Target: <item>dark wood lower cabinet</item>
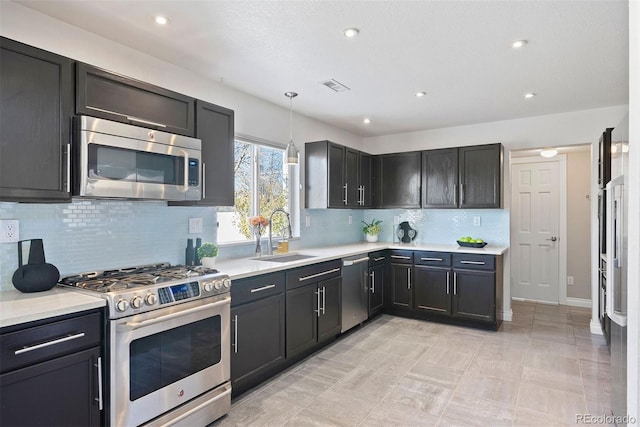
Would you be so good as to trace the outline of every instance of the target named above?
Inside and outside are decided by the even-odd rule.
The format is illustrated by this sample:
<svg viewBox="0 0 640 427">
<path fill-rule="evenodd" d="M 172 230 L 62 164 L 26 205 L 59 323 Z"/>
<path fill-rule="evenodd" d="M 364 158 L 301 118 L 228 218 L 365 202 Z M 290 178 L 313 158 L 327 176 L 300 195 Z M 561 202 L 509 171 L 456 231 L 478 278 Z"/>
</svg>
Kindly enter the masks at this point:
<svg viewBox="0 0 640 427">
<path fill-rule="evenodd" d="M 267 370 L 283 361 L 285 357 L 285 293 L 280 294 L 265 298 L 236 307 L 231 310 L 232 328 L 231 371 L 232 387 L 238 387 L 263 371 Z"/>
<path fill-rule="evenodd" d="M 368 308 L 370 317 L 378 313 L 383 309 L 384 305 L 385 274 L 386 270 L 385 263 L 369 267 L 369 278 L 368 282 L 369 290 Z"/>
<path fill-rule="evenodd" d="M 318 291 L 320 294 L 321 313 L 318 317 L 318 327 L 317 338 L 319 343 L 323 342 L 340 334 L 341 328 L 341 285 L 342 281 L 341 277 L 336 277 L 318 283 Z"/>
<path fill-rule="evenodd" d="M 317 311 L 318 307 L 317 286 L 314 284 L 286 292 L 286 356 L 290 357 L 302 352 L 315 346 L 318 332 L 317 325 L 318 320 Z"/>
<path fill-rule="evenodd" d="M 495 321 L 496 300 L 495 295 L 495 273 L 493 272 L 453 269 L 454 281 L 454 289 L 452 309 L 452 315 L 457 317 L 490 322 Z"/>
<path fill-rule="evenodd" d="M 390 286 L 391 292 L 391 305 L 395 307 L 408 308 L 413 307 L 412 299 L 413 293 L 411 287 L 412 286 L 411 279 L 411 273 L 413 268 L 411 264 L 397 264 L 393 263 L 390 265 L 391 273 L 391 282 Z"/>
<path fill-rule="evenodd" d="M 451 297 L 451 272 L 449 268 L 444 268 L 420 266 L 415 266 L 414 270 L 415 280 L 415 300 L 414 309 L 439 314 L 451 314 L 451 308 L 452 304 Z"/>
<path fill-rule="evenodd" d="M 101 426 L 101 413 L 98 402 L 93 399 L 98 396 L 97 361 L 100 356 L 100 347 L 91 349 L 51 360 L 1 375 L 0 382 L 1 405 L 0 410 L 0 425 L 5 426 Z"/>
</svg>

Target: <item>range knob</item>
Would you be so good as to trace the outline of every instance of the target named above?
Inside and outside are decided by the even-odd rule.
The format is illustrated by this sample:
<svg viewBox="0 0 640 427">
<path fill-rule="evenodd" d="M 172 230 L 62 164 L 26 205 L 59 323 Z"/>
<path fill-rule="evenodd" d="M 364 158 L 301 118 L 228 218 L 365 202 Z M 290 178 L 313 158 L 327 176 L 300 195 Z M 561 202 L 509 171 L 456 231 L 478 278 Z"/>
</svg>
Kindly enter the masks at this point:
<svg viewBox="0 0 640 427">
<path fill-rule="evenodd" d="M 225 279 L 224 279 L 223 283 L 224 287 L 229 288 L 230 288 L 231 284 L 231 280 L 227 278 Z"/>
<path fill-rule="evenodd" d="M 222 285 L 222 282 L 218 280 L 217 279 L 214 283 L 214 288 L 217 290 L 221 289 Z"/>
<path fill-rule="evenodd" d="M 214 288 L 214 286 L 212 282 L 208 281 L 209 282 L 205 282 L 203 286 L 205 291 L 208 292 L 212 292 Z"/>
<path fill-rule="evenodd" d="M 141 308 L 143 304 L 143 300 L 142 297 L 138 296 L 134 296 L 136 297 L 132 298 L 130 303 L 133 308 L 137 309 Z"/>
<path fill-rule="evenodd" d="M 125 300 L 121 298 L 116 302 L 115 307 L 116 311 L 123 312 L 127 310 L 128 306 L 128 302 Z"/>
<path fill-rule="evenodd" d="M 150 306 L 155 304 L 157 302 L 157 298 L 155 294 L 150 293 L 145 296 L 145 303 Z"/>
</svg>

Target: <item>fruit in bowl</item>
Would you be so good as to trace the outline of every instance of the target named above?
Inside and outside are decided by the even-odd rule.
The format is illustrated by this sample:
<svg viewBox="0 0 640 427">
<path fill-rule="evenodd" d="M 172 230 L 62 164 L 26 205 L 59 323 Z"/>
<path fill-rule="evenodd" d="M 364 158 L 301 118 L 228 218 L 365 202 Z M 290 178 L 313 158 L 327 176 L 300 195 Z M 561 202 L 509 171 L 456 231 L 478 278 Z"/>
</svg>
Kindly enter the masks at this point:
<svg viewBox="0 0 640 427">
<path fill-rule="evenodd" d="M 466 247 L 470 247 L 481 248 L 487 245 L 487 244 L 483 239 L 479 238 L 474 238 L 470 236 L 465 236 L 458 239 L 457 242 L 460 246 Z"/>
</svg>

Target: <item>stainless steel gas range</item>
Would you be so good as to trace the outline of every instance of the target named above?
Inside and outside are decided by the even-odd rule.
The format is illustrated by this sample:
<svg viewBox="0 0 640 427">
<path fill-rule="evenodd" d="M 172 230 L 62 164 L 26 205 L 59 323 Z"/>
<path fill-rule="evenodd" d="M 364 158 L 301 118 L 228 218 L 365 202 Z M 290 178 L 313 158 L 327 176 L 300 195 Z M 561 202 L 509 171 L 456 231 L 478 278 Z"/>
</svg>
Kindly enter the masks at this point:
<svg viewBox="0 0 640 427">
<path fill-rule="evenodd" d="M 230 411 L 231 394 L 230 375 L 230 278 L 216 270 L 202 267 L 173 266 L 164 263 L 116 270 L 85 273 L 62 278 L 59 285 L 106 298 L 108 307 L 108 333 L 109 385 L 108 390 L 109 424 L 120 426 L 181 426 L 207 425 Z"/>
</svg>

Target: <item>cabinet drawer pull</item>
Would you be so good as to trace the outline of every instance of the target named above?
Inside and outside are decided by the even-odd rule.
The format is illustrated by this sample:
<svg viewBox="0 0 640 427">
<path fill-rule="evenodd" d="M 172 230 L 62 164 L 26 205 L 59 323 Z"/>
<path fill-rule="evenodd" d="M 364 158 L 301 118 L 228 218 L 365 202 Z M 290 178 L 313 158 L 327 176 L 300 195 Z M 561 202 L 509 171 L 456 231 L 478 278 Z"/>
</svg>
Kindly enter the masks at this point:
<svg viewBox="0 0 640 427">
<path fill-rule="evenodd" d="M 271 284 L 262 287 L 256 288 L 250 290 L 251 293 L 259 292 L 270 289 L 275 288 L 276 285 L 275 284 Z"/>
<path fill-rule="evenodd" d="M 391 255 L 391 258 L 400 259 L 409 260 L 412 258 L 408 256 L 392 255 Z"/>
<path fill-rule="evenodd" d="M 467 261 L 463 260 L 459 262 L 462 264 L 480 265 L 484 265 L 486 264 L 485 262 L 473 261 Z"/>
<path fill-rule="evenodd" d="M 420 258 L 420 260 L 425 261 L 436 261 L 441 262 L 445 261 L 441 258 L 423 257 L 424 258 Z"/>
<path fill-rule="evenodd" d="M 343 266 L 350 266 L 370 260 L 369 259 L 368 255 L 367 257 L 363 257 L 358 259 L 352 260 L 344 260 L 343 262 Z"/>
<path fill-rule="evenodd" d="M 323 286 L 322 291 L 322 312 L 323 316 L 325 314 L 326 302 L 326 288 L 327 287 Z"/>
<path fill-rule="evenodd" d="M 340 268 L 335 268 L 330 270 L 319 273 L 318 273 L 303 277 L 298 278 L 299 282 L 314 278 L 333 273 L 340 271 Z"/>
<path fill-rule="evenodd" d="M 103 404 L 102 381 L 102 357 L 98 357 L 97 359 L 97 363 L 98 364 L 94 365 L 97 369 L 98 389 L 98 397 L 94 398 L 98 403 L 99 407 L 99 411 L 103 411 Z"/>
<path fill-rule="evenodd" d="M 126 116 L 127 120 L 134 121 L 140 123 L 166 128 L 167 126 L 164 124 L 151 121 L 131 116 Z"/>
<path fill-rule="evenodd" d="M 385 260 L 385 257 L 376 257 L 378 258 L 374 258 L 374 262 L 379 262 L 377 261 Z"/>
<path fill-rule="evenodd" d="M 454 272 L 454 295 L 457 295 L 457 274 L 458 273 Z"/>
<path fill-rule="evenodd" d="M 408 288 L 410 291 L 411 287 L 411 269 L 409 268 L 407 269 L 408 277 Z"/>
<path fill-rule="evenodd" d="M 43 348 L 58 344 L 68 341 L 81 338 L 85 336 L 84 332 L 74 334 L 50 341 L 35 345 L 31 346 L 26 346 L 21 349 L 15 351 L 14 354 L 17 355 L 25 353 L 42 348 Z"/>
</svg>

